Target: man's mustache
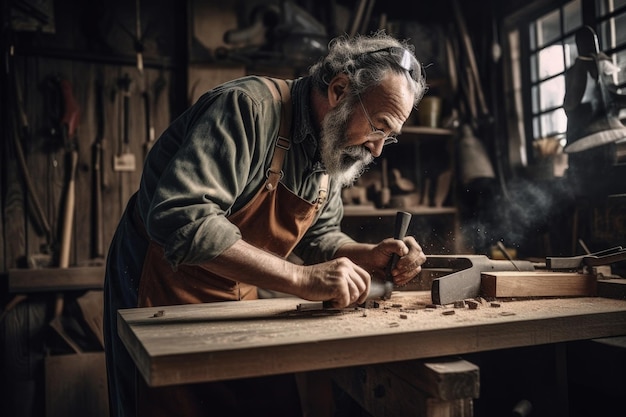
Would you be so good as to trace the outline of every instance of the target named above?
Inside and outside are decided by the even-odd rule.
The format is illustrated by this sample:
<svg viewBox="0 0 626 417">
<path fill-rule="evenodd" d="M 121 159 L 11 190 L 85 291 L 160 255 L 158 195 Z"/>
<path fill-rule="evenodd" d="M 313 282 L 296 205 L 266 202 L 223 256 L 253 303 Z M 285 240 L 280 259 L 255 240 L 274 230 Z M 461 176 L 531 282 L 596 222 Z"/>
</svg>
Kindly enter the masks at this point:
<svg viewBox="0 0 626 417">
<path fill-rule="evenodd" d="M 366 148 L 362 146 L 356 146 L 352 146 L 346 147 L 343 151 L 344 156 L 348 157 L 352 159 L 366 161 L 372 158 L 370 151 Z"/>
</svg>

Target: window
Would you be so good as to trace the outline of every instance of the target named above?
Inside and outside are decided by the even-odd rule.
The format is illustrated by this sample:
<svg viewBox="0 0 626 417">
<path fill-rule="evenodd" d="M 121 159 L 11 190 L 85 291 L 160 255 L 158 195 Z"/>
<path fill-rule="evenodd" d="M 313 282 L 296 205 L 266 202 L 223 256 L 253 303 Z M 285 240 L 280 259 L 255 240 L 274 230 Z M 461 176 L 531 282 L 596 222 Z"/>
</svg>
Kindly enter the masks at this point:
<svg viewBox="0 0 626 417">
<path fill-rule="evenodd" d="M 519 52 L 511 50 L 511 55 L 518 59 L 512 63 L 519 66 L 520 79 L 516 81 L 513 87 L 514 101 L 518 105 L 515 111 L 521 125 L 519 142 L 529 156 L 533 155 L 533 142 L 546 138 L 559 138 L 565 141 L 567 118 L 562 106 L 565 92 L 565 72 L 574 62 L 578 54 L 575 39 L 575 32 L 585 25 L 591 26 L 597 32 L 600 50 L 606 53 L 621 70 L 614 75 L 614 81 L 619 88 L 626 88 L 626 0 L 571 0 L 551 3 L 556 5 L 547 10 L 534 10 L 517 19 L 516 23 L 508 27 L 508 35 L 519 43 Z M 520 160 L 525 162 L 526 156 L 522 155 Z"/>
<path fill-rule="evenodd" d="M 565 90 L 565 72 L 571 65 L 575 57 L 576 49 L 573 32 L 582 26 L 581 0 L 574 0 L 561 7 L 544 15 L 530 23 L 528 31 L 530 71 L 530 79 L 532 131 L 532 139 L 538 139 L 563 135 L 566 129 L 567 119 L 562 107 Z"/>
<path fill-rule="evenodd" d="M 601 49 L 613 58 L 614 63 L 623 70 L 615 74 L 615 81 L 618 86 L 623 88 L 626 87 L 626 0 L 596 0 L 596 8 L 598 17 L 598 24 L 596 30 L 598 34 Z"/>
</svg>

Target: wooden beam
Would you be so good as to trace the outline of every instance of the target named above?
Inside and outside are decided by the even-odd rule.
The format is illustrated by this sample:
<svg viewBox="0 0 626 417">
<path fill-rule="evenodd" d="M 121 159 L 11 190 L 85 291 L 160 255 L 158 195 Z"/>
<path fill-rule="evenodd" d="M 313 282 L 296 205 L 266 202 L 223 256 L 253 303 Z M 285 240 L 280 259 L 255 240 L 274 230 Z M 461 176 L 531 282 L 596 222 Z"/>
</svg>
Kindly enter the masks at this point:
<svg viewBox="0 0 626 417">
<path fill-rule="evenodd" d="M 479 368 L 470 362 L 457 358 L 440 358 L 434 359 L 397 362 L 377 365 L 342 368 L 332 371 L 334 381 L 366 411 L 374 417 L 391 415 L 439 417 L 472 416 L 473 398 L 479 398 Z"/>
<path fill-rule="evenodd" d="M 424 360 L 420 360 L 390 363 L 389 366 L 393 373 L 403 379 L 413 381 L 417 388 L 435 398 L 446 400 L 451 400 L 467 398 L 479 398 L 480 388 L 479 367 L 472 363 L 457 357 L 443 357 Z"/>
<path fill-rule="evenodd" d="M 563 296 L 595 296 L 597 292 L 597 280 L 593 275 L 589 274 L 554 272 L 546 271 L 500 271 L 481 274 L 481 294 L 486 297 L 532 297 Z"/>
<path fill-rule="evenodd" d="M 34 269 L 10 269 L 8 272 L 8 289 L 10 293 L 22 293 L 77 290 L 102 289 L 104 284 L 105 266 L 95 266 L 93 267 L 48 268 Z"/>
<path fill-rule="evenodd" d="M 617 299 L 626 300 L 626 279 L 615 278 L 613 279 L 598 280 L 598 296 L 609 298 Z"/>
</svg>

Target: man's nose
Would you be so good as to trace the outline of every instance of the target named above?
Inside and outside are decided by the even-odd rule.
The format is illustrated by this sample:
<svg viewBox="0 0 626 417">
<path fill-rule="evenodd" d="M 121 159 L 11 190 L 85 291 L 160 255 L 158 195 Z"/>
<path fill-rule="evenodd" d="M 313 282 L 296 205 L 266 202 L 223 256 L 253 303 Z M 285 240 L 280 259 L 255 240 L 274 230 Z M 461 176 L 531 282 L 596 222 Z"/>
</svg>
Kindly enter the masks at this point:
<svg viewBox="0 0 626 417">
<path fill-rule="evenodd" d="M 373 140 L 367 141 L 364 145 L 370 152 L 374 157 L 379 157 L 382 153 L 383 148 L 385 141 L 385 139 L 380 139 L 378 140 Z"/>
</svg>

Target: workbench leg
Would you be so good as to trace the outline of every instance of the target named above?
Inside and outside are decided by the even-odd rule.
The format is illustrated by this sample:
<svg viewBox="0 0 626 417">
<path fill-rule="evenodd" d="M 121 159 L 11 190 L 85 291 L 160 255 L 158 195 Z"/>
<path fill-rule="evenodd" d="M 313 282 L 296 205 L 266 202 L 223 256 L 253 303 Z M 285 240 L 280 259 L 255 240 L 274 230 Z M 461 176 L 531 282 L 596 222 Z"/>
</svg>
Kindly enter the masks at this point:
<svg viewBox="0 0 626 417">
<path fill-rule="evenodd" d="M 459 358 L 438 358 L 436 359 L 408 361 L 337 369 L 333 370 L 333 379 L 338 386 L 349 395 L 366 411 L 374 417 L 399 415 L 406 416 L 447 417 L 473 417 L 473 399 L 478 398 L 480 389 L 479 367 Z"/>
<path fill-rule="evenodd" d="M 325 369 L 320 371 L 313 371 L 296 373 L 296 378 L 300 394 L 304 417 L 333 417 L 335 410 L 331 373 Z"/>
</svg>

